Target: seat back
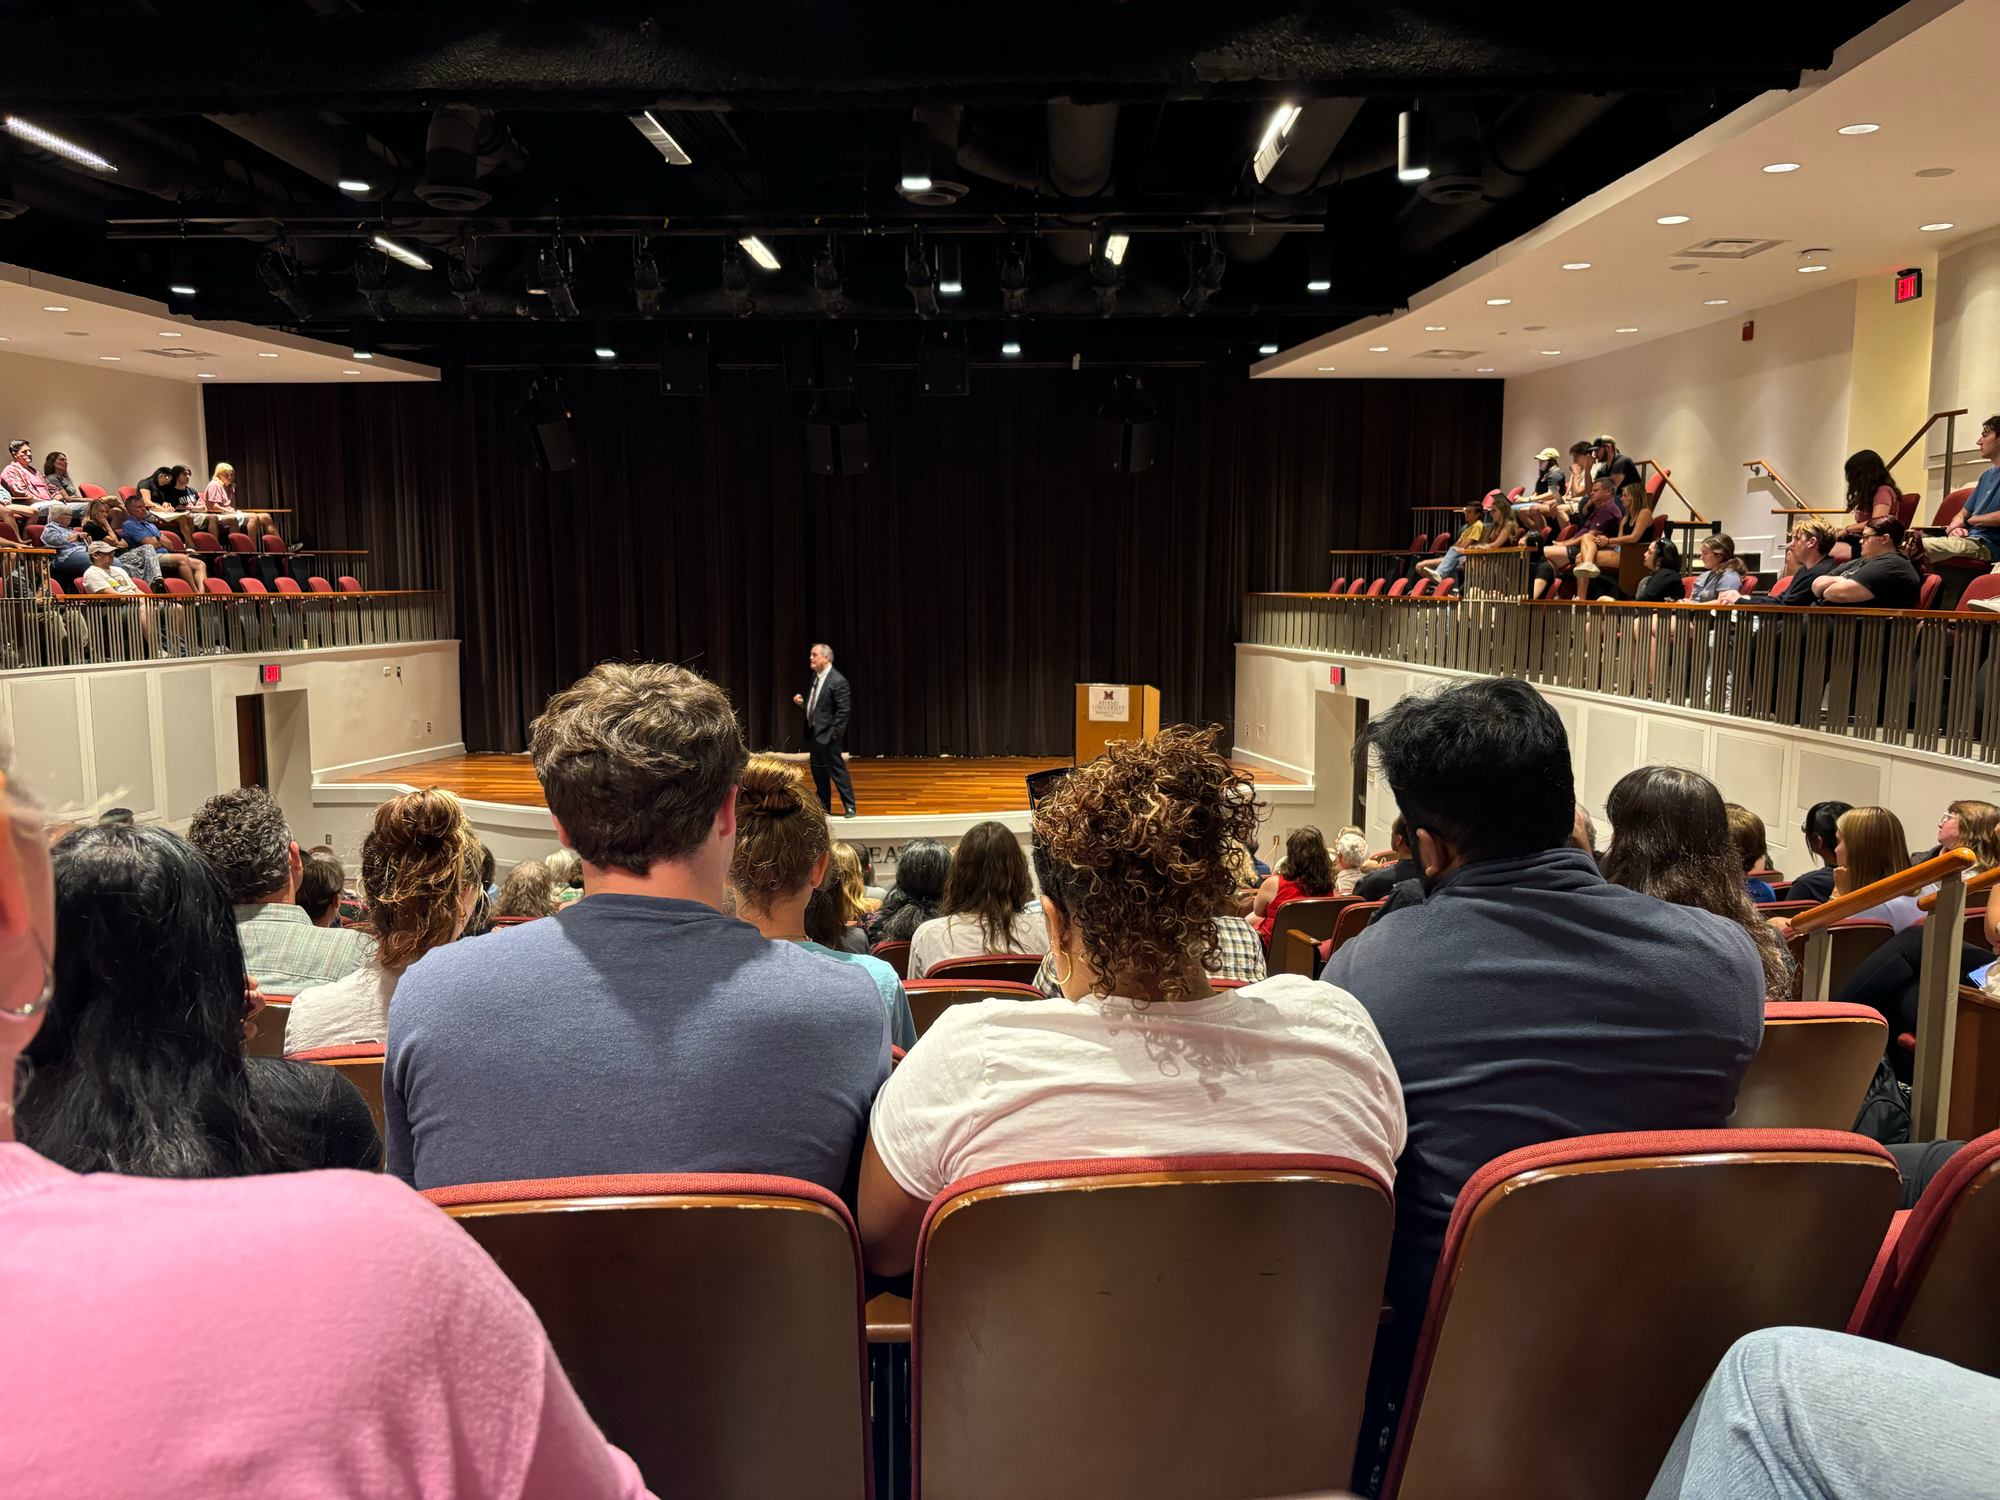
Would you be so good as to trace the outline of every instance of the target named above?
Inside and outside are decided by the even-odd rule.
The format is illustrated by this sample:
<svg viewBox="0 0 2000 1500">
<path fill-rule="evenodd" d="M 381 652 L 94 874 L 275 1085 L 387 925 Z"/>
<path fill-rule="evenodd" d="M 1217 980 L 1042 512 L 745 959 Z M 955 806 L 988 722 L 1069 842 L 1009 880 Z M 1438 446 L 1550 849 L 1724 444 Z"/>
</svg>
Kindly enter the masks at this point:
<svg viewBox="0 0 2000 1500">
<path fill-rule="evenodd" d="M 1363 931 L 1374 914 L 1385 904 L 1379 901 L 1356 901 L 1338 913 L 1331 935 L 1332 947 L 1328 954 L 1338 952 L 1345 943 Z"/>
<path fill-rule="evenodd" d="M 239 587 L 241 593 L 248 594 L 263 595 L 269 592 L 263 582 L 259 579 L 246 576 L 241 581 Z"/>
<path fill-rule="evenodd" d="M 1659 498 L 1665 487 L 1667 477 L 1664 471 L 1657 470 L 1645 479 L 1643 488 L 1648 508 L 1656 508 Z"/>
<path fill-rule="evenodd" d="M 972 980 L 960 978 L 926 978 L 905 981 L 904 986 L 917 1036 L 921 1038 L 949 1006 L 962 1003 L 974 1003 L 988 998 L 1026 1000 L 1037 1000 L 1047 998 L 1032 984 L 1007 980 Z"/>
<path fill-rule="evenodd" d="M 385 1047 L 381 1042 L 309 1049 L 291 1054 L 292 1060 L 308 1062 L 333 1068 L 355 1085 L 367 1103 L 378 1130 L 386 1140 L 383 1099 L 383 1076 L 385 1060 Z"/>
<path fill-rule="evenodd" d="M 58 597 L 67 596 L 68 592 L 59 580 L 52 575 L 47 582 L 51 595 Z"/>
<path fill-rule="evenodd" d="M 1886 1046 L 1889 1028 L 1880 1014 L 1869 1007 L 1851 1004 L 1767 1002 L 1761 1044 L 1739 1087 L 1731 1128 L 1754 1128 L 1847 1130 L 1852 1127 Z"/>
<path fill-rule="evenodd" d="M 2000 1299 L 1993 1295 L 1994 1265 L 2000 1261 L 2000 1131 L 1973 1139 L 1955 1153 L 1932 1180 L 1895 1239 L 1883 1273 L 1858 1311 L 1851 1330 L 1991 1376 L 2000 1376 Z"/>
<path fill-rule="evenodd" d="M 1526 492 L 1526 486 L 1518 486 L 1508 492 L 1507 498 L 1510 503 L 1518 503 Z"/>
<path fill-rule="evenodd" d="M 101 487 L 86 483 L 81 483 L 78 490 L 86 501 L 105 498 L 107 492 Z"/>
<path fill-rule="evenodd" d="M 307 581 L 307 587 L 310 592 L 319 593 L 330 593 L 334 592 L 332 585 L 327 579 L 316 575 L 310 575 Z"/>
<path fill-rule="evenodd" d="M 533 1307 L 576 1392 L 607 1438 L 634 1458 L 654 1495 L 742 1500 L 794 1495 L 860 1500 L 872 1494 L 860 1247 L 850 1215 L 834 1193 L 794 1178 L 718 1174 L 634 1175 L 460 1185 L 425 1192 L 477 1241 Z"/>
<path fill-rule="evenodd" d="M 1456 578 L 1444 578 L 1438 582 L 1433 592 L 1433 597 L 1442 597 L 1453 593 L 1456 585 Z"/>
<path fill-rule="evenodd" d="M 2000 596 L 2000 575 L 1982 574 L 1971 579 L 1960 596 L 1956 609 L 1970 612 L 1975 601 Z"/>
<path fill-rule="evenodd" d="M 1410 581 L 1407 576 L 1395 578 L 1387 590 L 1387 597 L 1400 597 L 1410 588 Z"/>
<path fill-rule="evenodd" d="M 337 579 L 340 591 L 350 593 L 362 592 L 362 586 L 356 578 L 346 575 L 342 575 Z"/>
<path fill-rule="evenodd" d="M 931 966 L 923 977 L 934 979 L 987 981 L 1001 980 L 1030 985 L 1040 971 L 1044 953 L 1028 954 L 984 954 L 944 959 Z"/>
<path fill-rule="evenodd" d="M 204 588 L 207 593 L 214 594 L 228 595 L 234 592 L 230 587 L 226 579 L 212 575 L 204 579 Z"/>
<path fill-rule="evenodd" d="M 1333 1157 L 1218 1156 L 1046 1162 L 981 1173 L 952 1184 L 932 1204 L 918 1241 L 913 1308 L 913 1494 L 925 1500 L 988 1500 L 1035 1495 L 1089 1495 L 1095 1500 L 1185 1500 L 1213 1496 L 1269 1496 L 1344 1489 L 1352 1462 L 1394 1216 L 1386 1186 L 1363 1165 Z M 1106 1408 L 1112 1392 L 1177 1391 L 1199 1404 L 1200 1419 L 1156 1422 Z"/>
<path fill-rule="evenodd" d="M 871 955 L 889 964 L 899 978 L 907 978 L 907 973 L 910 945 L 909 941 L 888 941 L 875 944 L 870 951 Z"/>
<path fill-rule="evenodd" d="M 1376 578 L 1369 585 L 1366 592 L 1369 597 L 1379 597 L 1385 593 L 1389 581 L 1385 578 Z"/>
<path fill-rule="evenodd" d="M 1836 994 L 1867 958 L 1892 937 L 1895 930 L 1890 923 L 1878 920 L 1850 919 L 1834 923 L 1824 929 L 1829 934 L 1828 995 Z M 1800 961 L 1801 967 L 1794 977 L 1795 998 L 1805 998 L 1796 993 L 1797 987 L 1803 984 L 1804 937 L 1792 937 L 1789 941 L 1795 959 Z"/>
<path fill-rule="evenodd" d="M 235 552 L 245 554 L 255 553 L 256 548 L 248 534 L 242 531 L 232 531 L 228 538 L 230 549 Z"/>
<path fill-rule="evenodd" d="M 213 535 L 204 531 L 194 531 L 193 536 L 193 546 L 195 551 L 210 553 L 216 553 L 222 550 L 221 545 Z"/>
<path fill-rule="evenodd" d="M 1427 577 L 1418 579 L 1410 589 L 1408 596 L 1413 598 L 1426 595 L 1431 587 L 1432 580 Z"/>
<path fill-rule="evenodd" d="M 1364 577 L 1358 576 L 1350 581 L 1346 592 L 1348 596 L 1357 596 L 1363 594 L 1367 581 Z"/>
<path fill-rule="evenodd" d="M 1724 1352 L 1743 1333 L 1770 1326 L 1844 1327 L 1896 1207 L 1901 1180 L 1886 1148 L 1847 1132 L 1723 1130 L 1584 1136 L 1510 1152 L 1475 1173 L 1458 1195 L 1420 1334 L 1401 1428 L 1382 1495 L 1407 1500 L 1575 1500 L 1644 1495 L 1681 1423 Z"/>
<path fill-rule="evenodd" d="M 1936 573 L 1925 575 L 1920 584 L 1920 593 L 1917 607 L 1922 610 L 1931 610 L 1934 606 L 1934 601 L 1942 584 L 1942 576 Z"/>
<path fill-rule="evenodd" d="M 1899 498 L 1897 515 L 1901 524 L 1906 528 L 1912 524 L 1921 499 L 1920 495 L 1912 493 L 1903 493 Z"/>
<path fill-rule="evenodd" d="M 1814 906 L 1822 903 L 1812 901 L 1783 899 L 1770 902 L 1756 903 L 1756 911 L 1767 919 L 1782 915 L 1789 915 L 1810 909 Z"/>
<path fill-rule="evenodd" d="M 25 523 L 25 536 L 29 545 L 39 547 L 42 542 L 42 536 L 45 529 L 44 523 Z"/>
<path fill-rule="evenodd" d="M 283 1044 L 292 998 L 288 996 L 266 995 L 264 1004 L 252 1023 L 255 1030 L 244 1046 L 245 1053 L 252 1056 L 281 1057 L 284 1051 Z"/>
<path fill-rule="evenodd" d="M 1791 575 L 1783 575 L 1774 580 L 1768 597 L 1774 598 L 1781 595 L 1788 589 L 1791 582 Z"/>
<path fill-rule="evenodd" d="M 1333 936 L 1337 919 L 1343 911 L 1357 903 L 1352 895 L 1330 895 L 1322 897 L 1302 897 L 1289 901 L 1277 909 L 1273 919 L 1275 931 L 1294 929 L 1305 933 L 1316 942 L 1324 941 Z"/>
<path fill-rule="evenodd" d="M 1348 580 L 1344 574 L 1335 578 L 1329 588 L 1329 594 L 1337 596 L 1345 593 Z"/>
<path fill-rule="evenodd" d="M 11 516 L 0 514 L 0 538 L 10 541 L 19 542 L 23 540 L 21 533 L 17 529 Z"/>
<path fill-rule="evenodd" d="M 302 592 L 296 580 L 288 575 L 279 575 L 275 580 L 275 589 L 277 593 L 292 594 L 298 594 Z"/>
<path fill-rule="evenodd" d="M 1947 1138 L 1965 1140 L 2000 1129 L 2000 999 L 1963 985 L 1958 991 L 1958 1009 L 1952 1056 L 1952 1086 L 1945 1134 Z"/>
<path fill-rule="evenodd" d="M 1690 575 L 1682 579 L 1683 593 L 1684 599 L 1691 598 L 1695 588 L 1697 580 L 1695 576 Z"/>
<path fill-rule="evenodd" d="M 1935 528 L 1949 528 L 1957 519 L 1973 493 L 1973 486 L 1967 486 L 1952 491 L 1944 496 L 1931 523 Z"/>
<path fill-rule="evenodd" d="M 118 487 L 118 493 L 121 499 L 129 501 L 137 492 L 136 487 L 122 485 Z"/>
<path fill-rule="evenodd" d="M 169 551 L 179 554 L 185 554 L 189 549 L 177 532 L 167 529 L 161 528 L 160 539 Z"/>
<path fill-rule="evenodd" d="M 276 554 L 283 554 L 287 552 L 287 545 L 282 537 L 274 531 L 267 531 L 262 536 L 261 543 L 264 551 Z"/>
<path fill-rule="evenodd" d="M 161 580 L 162 585 L 168 594 L 191 595 L 193 590 L 190 584 L 185 580 L 177 576 L 164 576 Z"/>
</svg>

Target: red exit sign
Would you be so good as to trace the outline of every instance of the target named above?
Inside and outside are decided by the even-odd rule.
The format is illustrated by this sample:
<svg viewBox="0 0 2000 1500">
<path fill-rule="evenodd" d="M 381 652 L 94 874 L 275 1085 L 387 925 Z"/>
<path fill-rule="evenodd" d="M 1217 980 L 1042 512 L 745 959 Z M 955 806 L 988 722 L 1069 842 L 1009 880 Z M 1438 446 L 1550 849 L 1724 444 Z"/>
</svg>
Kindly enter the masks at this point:
<svg viewBox="0 0 2000 1500">
<path fill-rule="evenodd" d="M 1895 303 L 1900 304 L 1920 299 L 1923 293 L 1923 273 L 1921 268 L 1908 268 L 1897 272 L 1895 277 L 1894 294 Z"/>
</svg>

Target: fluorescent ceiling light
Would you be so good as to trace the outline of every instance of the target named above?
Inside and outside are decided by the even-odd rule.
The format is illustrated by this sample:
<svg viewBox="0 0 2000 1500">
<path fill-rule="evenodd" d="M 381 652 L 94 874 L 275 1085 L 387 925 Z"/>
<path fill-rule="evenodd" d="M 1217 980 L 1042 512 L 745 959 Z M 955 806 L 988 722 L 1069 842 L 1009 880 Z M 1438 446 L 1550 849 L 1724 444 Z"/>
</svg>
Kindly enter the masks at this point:
<svg viewBox="0 0 2000 1500">
<path fill-rule="evenodd" d="M 1878 124 L 1870 123 L 1858 123 L 1840 127 L 1837 133 L 1849 136 L 1863 135 L 1876 132 L 1881 128 Z"/>
<path fill-rule="evenodd" d="M 1668 215 L 1656 218 L 1656 224 L 1670 226 L 1684 224 L 1690 221 L 1688 215 Z"/>
<path fill-rule="evenodd" d="M 1475 373 L 1494 373 L 1494 367 L 1477 367 Z"/>
<path fill-rule="evenodd" d="M 1801 164 L 1794 162 L 1780 162 L 1765 165 L 1761 170 L 1767 174 L 1778 174 L 1787 173 L 1798 170 Z"/>
<path fill-rule="evenodd" d="M 1822 265 L 1809 265 L 1797 268 L 1798 272 L 1802 274 L 1821 272 L 1826 271 L 1829 267 Z"/>
<path fill-rule="evenodd" d="M 1431 332 L 1437 332 L 1448 331 L 1446 325 L 1424 325 L 1424 331 Z"/>
<path fill-rule="evenodd" d="M 1562 269 L 1569 271 L 1576 271 L 1591 268 L 1592 263 L 1586 262 L 1572 262 L 1563 264 Z"/>
<path fill-rule="evenodd" d="M 206 378 L 211 379 L 217 377 L 211 372 L 197 372 L 198 378 Z"/>
<path fill-rule="evenodd" d="M 1705 301 L 1703 305 L 1708 306 L 1715 306 L 1728 305 L 1728 299 L 1710 299 Z"/>
<path fill-rule="evenodd" d="M 66 313 L 70 310 L 67 306 L 55 305 L 44 305 L 42 309 L 43 311 L 59 313 Z"/>
<path fill-rule="evenodd" d="M 1003 342 L 1001 349 L 1002 355 L 1015 356 L 1021 354 L 1021 346 L 1018 341 L 1010 339 Z"/>
<path fill-rule="evenodd" d="M 1921 225 L 1920 232 L 1936 232 L 1950 229 L 1956 226 L 1950 222 L 1940 222 Z"/>
<path fill-rule="evenodd" d="M 1121 265 L 1129 245 L 1129 235 L 1124 233 L 1113 233 L 1107 236 L 1104 246 L 1104 259 L 1114 266 Z"/>
<path fill-rule="evenodd" d="M 747 235 L 739 239 L 740 246 L 763 270 L 772 271 L 780 269 L 780 263 L 774 253 L 756 235 Z"/>
<path fill-rule="evenodd" d="M 120 362 L 121 356 L 105 355 L 107 356 L 97 356 L 101 361 L 112 362 Z"/>
<path fill-rule="evenodd" d="M 1316 367 L 1319 372 L 1333 372 L 1338 368 L 1334 366 L 1322 366 L 1320 367 Z"/>
<path fill-rule="evenodd" d="M 359 194 L 366 193 L 371 190 L 372 184 L 364 180 L 354 179 L 341 179 L 336 182 L 336 186 L 340 191 L 351 194 Z"/>
<path fill-rule="evenodd" d="M 165 338 L 179 338 L 183 336 L 182 333 L 175 331 L 160 331 L 158 336 Z"/>
<path fill-rule="evenodd" d="M 10 114 L 5 120 L 5 127 L 9 133 L 49 152 L 81 165 L 97 170 L 115 173 L 118 169 L 103 158 L 72 142 Z"/>
<path fill-rule="evenodd" d="M 1259 353 L 1266 356 L 1273 355 L 1279 352 L 1279 345 L 1275 343 L 1267 342 L 1259 345 Z"/>
<path fill-rule="evenodd" d="M 595 355 L 602 359 L 616 359 L 617 351 L 613 348 L 606 346 L 597 346 L 594 350 Z"/>
<path fill-rule="evenodd" d="M 361 375 L 363 372 L 359 369 L 344 369 L 342 373 L 346 375 Z"/>
<path fill-rule="evenodd" d="M 375 356 L 372 351 L 358 350 L 350 350 L 350 357 L 360 360 L 372 360 Z"/>
<path fill-rule="evenodd" d="M 1279 105 L 1270 118 L 1253 160 L 1253 168 L 1256 181 L 1263 182 L 1285 150 L 1291 130 L 1302 112 L 1302 106 L 1285 103 Z"/>
<path fill-rule="evenodd" d="M 1389 352 L 1389 346 L 1368 346 L 1368 352 L 1374 353 Z"/>
<path fill-rule="evenodd" d="M 669 164 L 680 166 L 691 165 L 691 158 L 685 150 L 649 111 L 629 116 L 630 121 Z"/>
<path fill-rule="evenodd" d="M 1638 327 L 1621 327 L 1614 329 L 1614 333 L 1625 334 L 1636 333 L 1640 331 Z"/>
<path fill-rule="evenodd" d="M 193 286 L 182 284 L 171 284 L 168 289 L 171 294 L 182 296 L 193 296 L 197 293 Z"/>
<path fill-rule="evenodd" d="M 1540 354 L 1546 356 L 1560 355 L 1562 351 L 1558 349 L 1546 349 L 1538 351 Z"/>
<path fill-rule="evenodd" d="M 267 351 L 259 351 L 256 357 L 269 358 L 274 359 L 278 357 L 278 353 Z"/>
<path fill-rule="evenodd" d="M 431 263 L 414 251 L 382 235 L 377 235 L 372 238 L 374 246 L 398 261 L 415 269 L 427 271 L 431 269 Z"/>
<path fill-rule="evenodd" d="M 1486 300 L 1486 305 L 1491 306 L 1501 306 L 1510 305 L 1512 299 L 1508 298 L 1492 298 Z"/>
</svg>

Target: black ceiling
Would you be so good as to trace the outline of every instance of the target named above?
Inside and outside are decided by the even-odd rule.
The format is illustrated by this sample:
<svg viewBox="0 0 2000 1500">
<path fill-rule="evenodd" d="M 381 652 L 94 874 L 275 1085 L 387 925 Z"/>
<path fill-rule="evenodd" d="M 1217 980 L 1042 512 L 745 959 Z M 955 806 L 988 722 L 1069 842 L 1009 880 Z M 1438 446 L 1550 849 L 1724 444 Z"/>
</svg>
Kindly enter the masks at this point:
<svg viewBox="0 0 2000 1500">
<path fill-rule="evenodd" d="M 1017 339 L 1027 358 L 1187 358 L 1301 339 L 1384 309 L 1686 137 L 1762 88 L 1787 87 L 1892 7 L 1878 0 L 1786 11 L 1697 1 L 1673 12 L 1595 6 L 1180 4 L 1071 0 L 937 8 L 821 0 L 648 8 L 452 1 L 0 0 L 13 60 L 4 112 L 96 154 L 118 170 L 93 169 L 10 132 L 5 196 L 27 210 L 0 224 L 0 259 L 162 298 L 190 284 L 185 311 L 335 336 L 438 361 L 495 364 L 589 360 L 599 345 L 640 360 L 667 325 L 701 324 L 720 348 L 754 349 L 777 320 L 856 326 L 864 358 L 902 359 L 934 330 L 961 323 L 977 353 Z M 1431 139 L 1432 182 L 1414 191 L 1394 172 L 1398 114 L 1415 100 Z M 1284 152 L 1260 183 L 1251 163 L 1275 108 L 1303 106 Z M 630 118 L 646 110 L 692 160 L 673 166 Z M 900 187 L 912 150 L 933 182 L 928 194 Z M 375 250 L 377 234 L 430 263 L 424 271 Z M 753 234 L 781 263 L 767 271 L 740 247 Z M 1112 234 L 1130 237 L 1121 265 L 1105 257 Z M 962 292 L 936 285 L 955 266 Z"/>
</svg>

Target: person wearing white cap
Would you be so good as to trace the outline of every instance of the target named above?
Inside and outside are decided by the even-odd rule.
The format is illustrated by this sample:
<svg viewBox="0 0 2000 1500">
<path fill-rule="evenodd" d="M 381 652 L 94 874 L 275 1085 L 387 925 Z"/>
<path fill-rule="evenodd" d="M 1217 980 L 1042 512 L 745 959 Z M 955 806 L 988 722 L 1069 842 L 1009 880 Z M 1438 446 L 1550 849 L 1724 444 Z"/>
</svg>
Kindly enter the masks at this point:
<svg viewBox="0 0 2000 1500">
<path fill-rule="evenodd" d="M 1537 453 L 1538 469 L 1529 487 L 1529 494 L 1537 497 L 1547 495 L 1558 498 L 1563 494 L 1565 475 L 1560 465 L 1562 456 L 1559 450 L 1553 447 L 1546 447 Z"/>
<path fill-rule="evenodd" d="M 115 551 L 109 542 L 93 540 L 88 547 L 90 566 L 78 579 L 78 586 L 84 593 L 105 593 L 138 594 L 142 592 L 126 570 L 111 561 Z"/>
</svg>

